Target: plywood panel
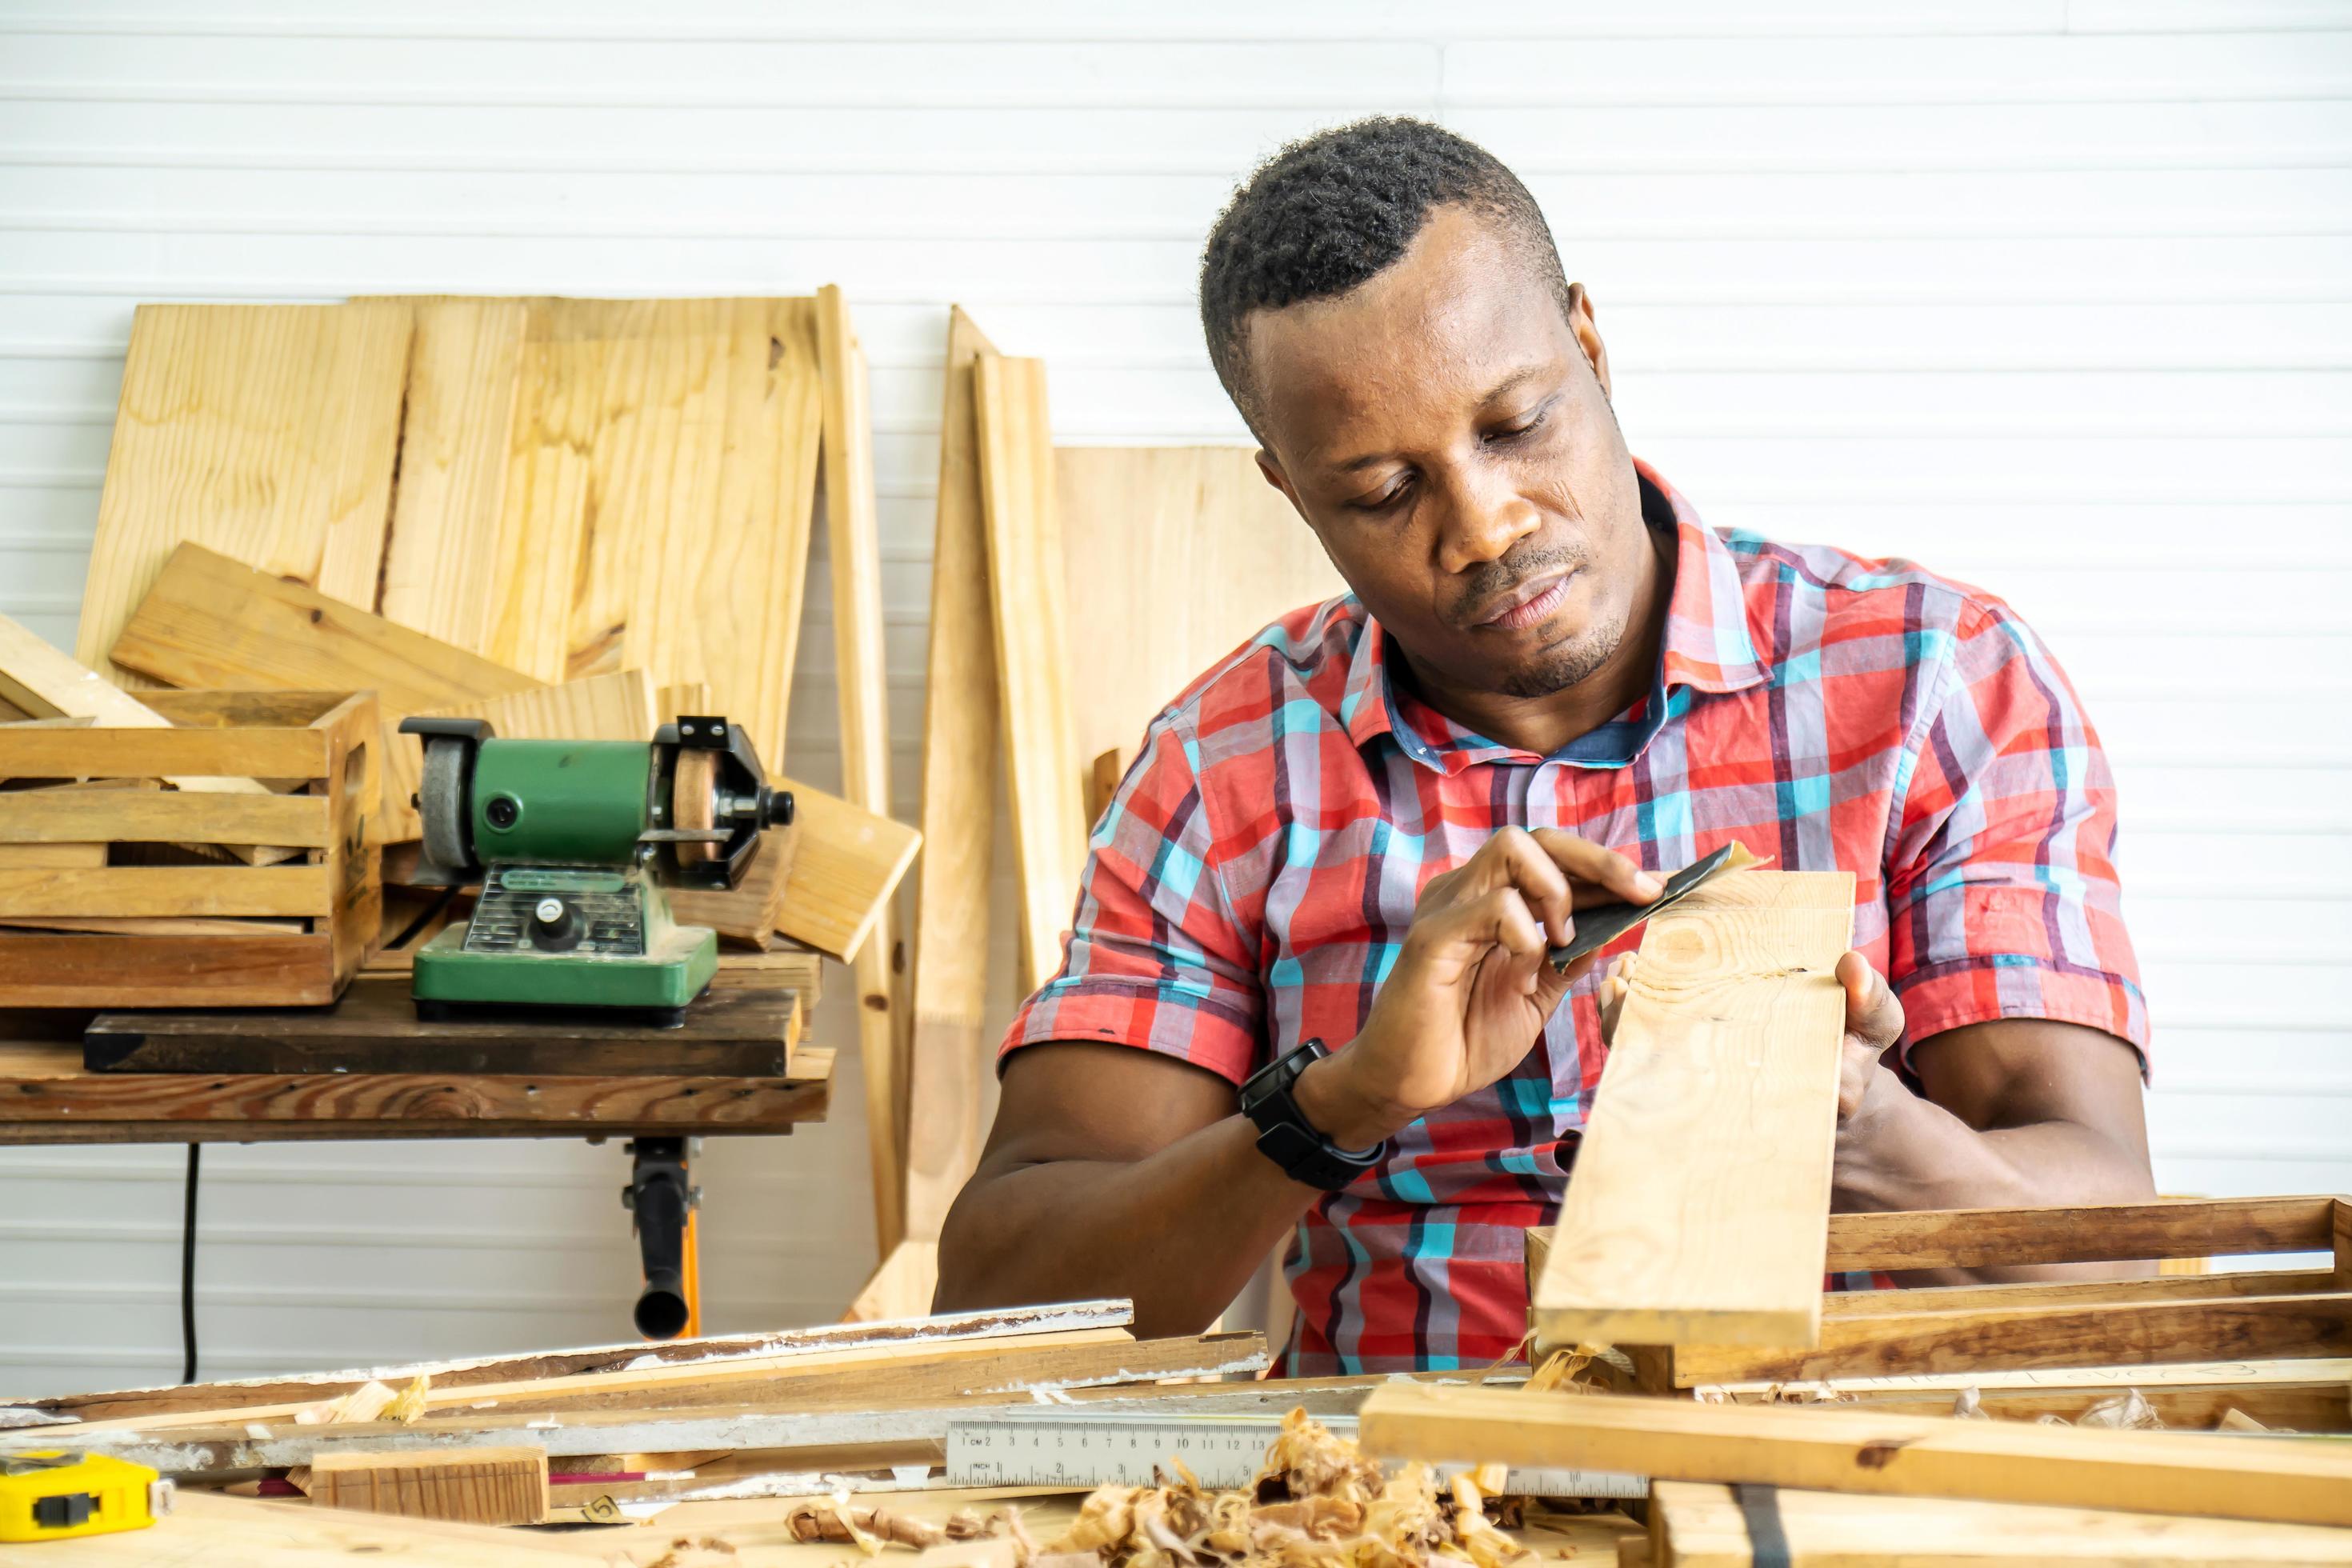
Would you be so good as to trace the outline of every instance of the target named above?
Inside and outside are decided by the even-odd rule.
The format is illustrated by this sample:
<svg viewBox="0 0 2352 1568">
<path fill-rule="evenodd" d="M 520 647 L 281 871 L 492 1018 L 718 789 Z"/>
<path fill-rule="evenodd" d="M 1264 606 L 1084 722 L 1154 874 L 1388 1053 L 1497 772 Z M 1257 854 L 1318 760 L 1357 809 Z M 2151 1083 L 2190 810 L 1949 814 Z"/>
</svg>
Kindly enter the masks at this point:
<svg viewBox="0 0 2352 1568">
<path fill-rule="evenodd" d="M 1851 935 L 1853 878 L 1846 873 L 1747 870 L 1717 879 L 1650 923 L 1534 1298 L 1538 1333 L 1549 1342 L 1811 1346 L 1818 1337 L 1845 995 L 1832 973 Z"/>
<path fill-rule="evenodd" d="M 1314 533 L 1257 468 L 1254 448 L 1242 447 L 1065 447 L 1055 453 L 1070 645 L 1086 652 L 1070 668 L 1069 687 L 1077 755 L 1085 763 L 1115 748 L 1132 757 L 1151 719 L 1194 680 L 1280 615 L 1347 591 Z"/>
<path fill-rule="evenodd" d="M 388 508 L 411 334 L 411 312 L 404 303 L 375 302 L 325 306 L 144 305 L 134 321 L 76 646 L 81 662 L 101 670 L 116 637 L 176 544 L 190 540 L 356 605 L 373 604 Z"/>
</svg>

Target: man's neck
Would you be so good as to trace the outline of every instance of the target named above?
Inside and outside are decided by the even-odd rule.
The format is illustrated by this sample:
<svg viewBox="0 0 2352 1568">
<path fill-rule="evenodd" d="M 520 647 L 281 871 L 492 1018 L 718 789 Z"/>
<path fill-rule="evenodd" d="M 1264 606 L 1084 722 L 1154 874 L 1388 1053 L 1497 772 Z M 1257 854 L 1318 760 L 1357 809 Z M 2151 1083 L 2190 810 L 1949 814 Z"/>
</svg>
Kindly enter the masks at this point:
<svg viewBox="0 0 2352 1568">
<path fill-rule="evenodd" d="M 1517 698 L 1488 691 L 1454 688 L 1405 656 L 1421 700 L 1446 718 L 1490 740 L 1517 750 L 1548 757 L 1618 716 L 1652 690 L 1673 591 L 1677 543 L 1676 532 L 1671 529 L 1648 531 L 1649 549 L 1640 553 L 1637 568 L 1642 575 L 1630 609 L 1626 633 L 1604 664 L 1573 686 L 1540 697 Z"/>
</svg>

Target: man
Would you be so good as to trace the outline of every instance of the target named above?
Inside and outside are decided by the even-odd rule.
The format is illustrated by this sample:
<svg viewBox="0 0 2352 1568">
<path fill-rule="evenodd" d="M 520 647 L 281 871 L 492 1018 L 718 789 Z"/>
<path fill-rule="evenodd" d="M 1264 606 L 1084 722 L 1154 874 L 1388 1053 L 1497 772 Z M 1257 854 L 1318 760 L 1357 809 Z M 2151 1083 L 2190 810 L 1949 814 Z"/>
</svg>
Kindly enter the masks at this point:
<svg viewBox="0 0 2352 1568">
<path fill-rule="evenodd" d="M 1202 269 L 1202 308 L 1213 363 L 1261 445 L 1260 466 L 1319 538 L 1352 594 L 1286 617 L 1206 674 L 1160 715 L 1096 833 L 1063 971 L 1024 1007 L 1003 1047 L 999 1118 L 941 1242 L 940 1306 L 1129 1296 L 1139 1334 L 1195 1331 L 1221 1310 L 1286 1231 L 1299 1325 L 1286 1364 L 1297 1374 L 1475 1365 L 1508 1354 L 1524 1329 L 1523 1231 L 1554 1218 L 1605 1054 L 1592 963 L 1558 976 L 1545 959 L 1585 903 L 1654 898 L 1659 878 L 1736 837 L 1790 869 L 1846 868 L 1858 878 L 1833 1198 L 1842 1210 L 2123 1202 L 2152 1195 L 2140 1098 L 2147 1024 L 2111 864 L 2115 795 L 2099 746 L 2049 653 L 1999 600 L 1909 566 L 1714 533 L 1622 441 L 1591 297 L 1567 280 L 1544 218 L 1520 183 L 1486 153 L 1433 125 L 1381 119 L 1308 138 L 1262 167 L 1218 220 Z"/>
</svg>

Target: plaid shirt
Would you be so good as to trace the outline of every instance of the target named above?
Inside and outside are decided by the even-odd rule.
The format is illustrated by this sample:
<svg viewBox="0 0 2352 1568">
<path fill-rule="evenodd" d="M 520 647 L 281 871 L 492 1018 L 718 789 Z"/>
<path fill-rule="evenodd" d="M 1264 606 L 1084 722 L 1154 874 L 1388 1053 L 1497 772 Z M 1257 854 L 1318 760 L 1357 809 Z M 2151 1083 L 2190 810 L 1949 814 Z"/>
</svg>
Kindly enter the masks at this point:
<svg viewBox="0 0 2352 1568">
<path fill-rule="evenodd" d="M 1385 637 L 1352 596 L 1294 612 L 1253 638 L 1163 710 L 1095 833 L 1064 968 L 1016 1016 L 1003 1050 L 1047 1040 L 1108 1041 L 1164 1052 L 1236 1081 L 1310 1037 L 1339 1047 L 1354 1037 L 1405 936 L 1423 882 L 1463 863 L 1500 826 L 1558 827 L 1664 870 L 1683 867 L 1735 837 L 1785 868 L 1856 873 L 1855 946 L 1888 976 L 1904 1006 L 1910 1042 L 1984 1020 L 2022 1016 L 2090 1025 L 2147 1049 L 2147 1024 L 2112 864 L 2116 800 L 2106 760 L 2072 690 L 2041 641 L 1998 599 L 1909 565 L 1714 532 L 1643 466 L 1644 514 L 1676 535 L 1676 570 L 1658 672 L 1647 699 L 1548 758 L 1468 732 L 1417 700 Z M 1407 1128 L 1377 1171 L 1308 1211 L 1287 1254 L 1286 1275 L 1299 1309 L 1286 1367 L 1300 1375 L 1480 1365 L 1508 1355 L 1526 1328 L 1523 1232 L 1554 1219 L 1604 1060 L 1591 992 L 1597 968 L 1554 1013 L 1535 1049 L 1507 1077 Z"/>
</svg>

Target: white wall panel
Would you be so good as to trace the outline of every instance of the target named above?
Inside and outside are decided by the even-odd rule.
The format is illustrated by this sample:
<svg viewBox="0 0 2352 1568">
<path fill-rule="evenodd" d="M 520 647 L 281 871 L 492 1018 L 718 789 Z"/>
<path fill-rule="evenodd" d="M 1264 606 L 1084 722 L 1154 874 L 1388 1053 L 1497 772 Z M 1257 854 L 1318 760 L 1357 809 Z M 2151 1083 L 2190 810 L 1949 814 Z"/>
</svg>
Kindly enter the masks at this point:
<svg viewBox="0 0 2352 1568">
<path fill-rule="evenodd" d="M 2158 1031 L 2150 1121 L 2168 1191 L 2352 1190 L 2352 5 L 2341 0 L 1504 1 L 1474 9 L 1411 0 L 811 3 L 465 0 L 17 0 L 0 4 L 0 608 L 70 644 L 132 309 L 142 299 L 286 300 L 403 291 L 653 294 L 848 290 L 872 360 L 896 790 L 913 810 L 944 307 L 964 302 L 1004 349 L 1049 359 L 1055 425 L 1066 440 L 1117 443 L 1242 439 L 1202 353 L 1192 291 L 1203 227 L 1248 163 L 1302 131 L 1367 111 L 1426 113 L 1485 141 L 1528 176 L 1600 310 L 1627 435 L 1717 523 L 1916 559 L 2008 597 L 2056 649 L 2111 749 L 2123 796 L 2126 896 Z M 502 1142 L 211 1148 L 199 1269 L 207 1372 L 223 1375 L 614 1337 L 635 1285 L 617 1144 Z M 178 1149 L 0 1150 L 0 1393 L 175 1376 Z M 870 1266 L 854 1048 L 835 1089 L 842 1120 L 782 1141 L 711 1141 L 701 1161 L 709 1321 L 723 1330 L 833 1315 Z M 795 692 L 794 767 L 819 783 L 836 775 L 829 613 L 813 590 Z M 855 1044 L 840 994 L 819 1012 L 819 1038 Z"/>
</svg>

